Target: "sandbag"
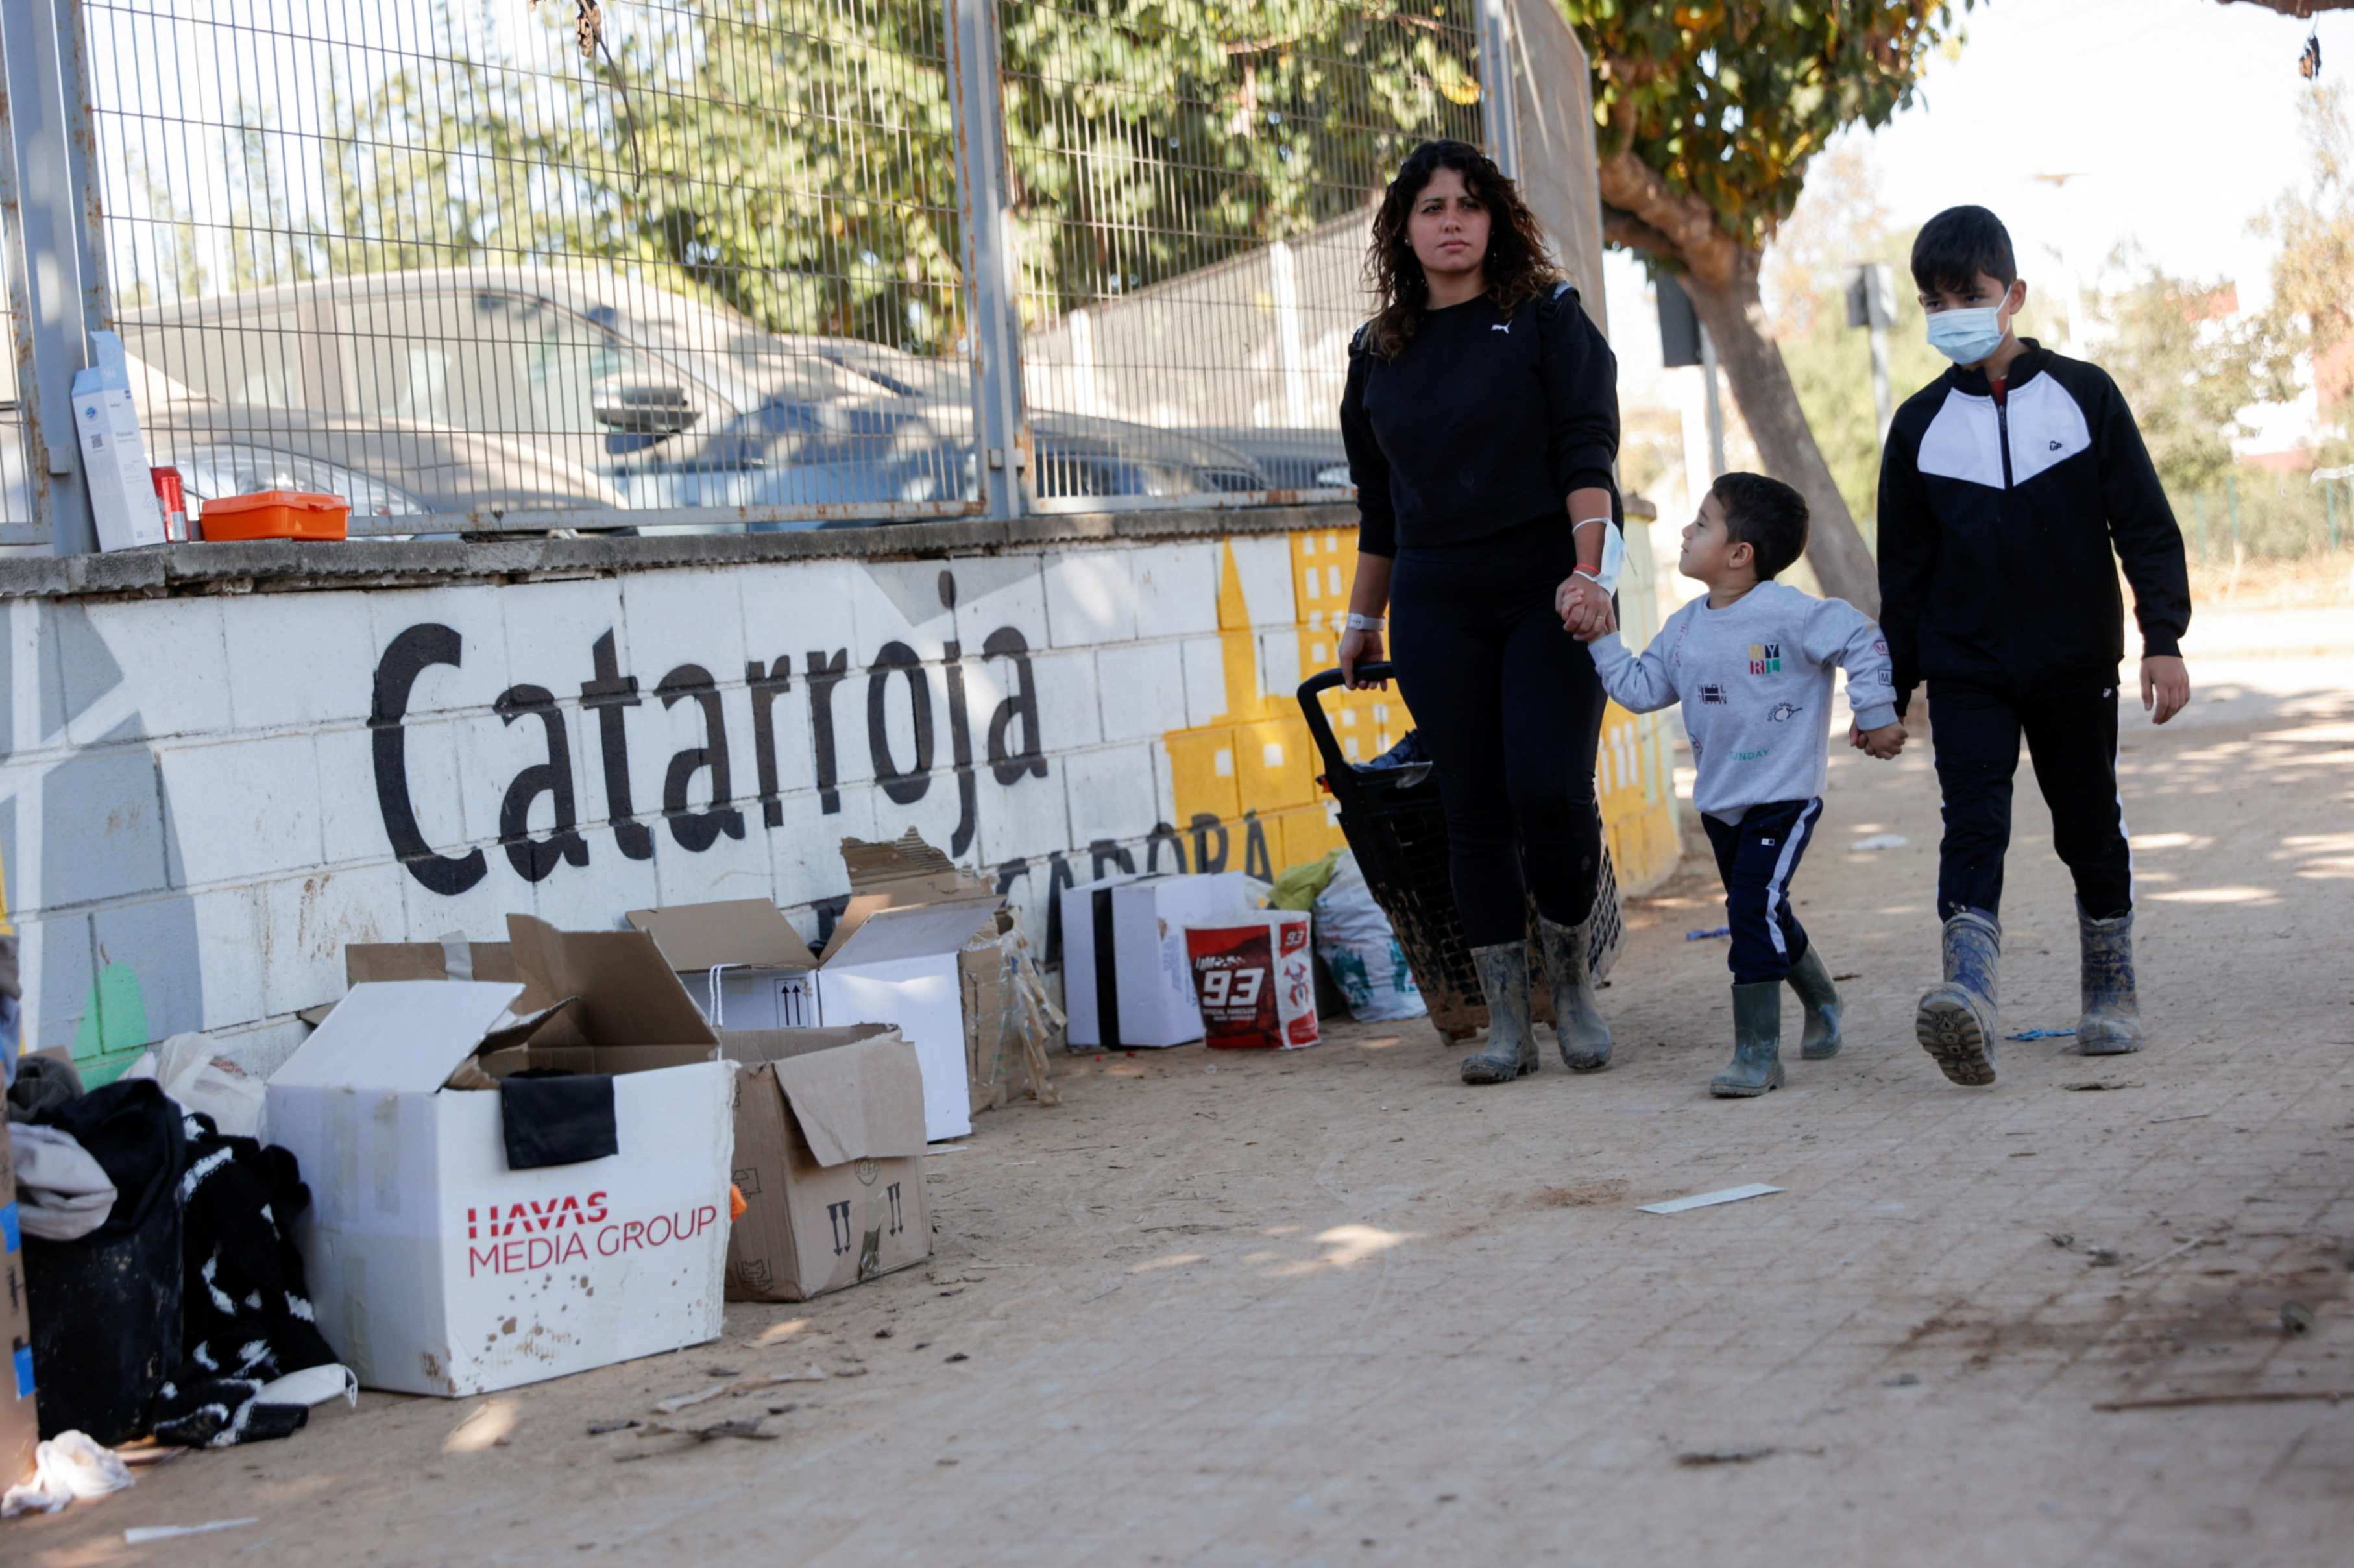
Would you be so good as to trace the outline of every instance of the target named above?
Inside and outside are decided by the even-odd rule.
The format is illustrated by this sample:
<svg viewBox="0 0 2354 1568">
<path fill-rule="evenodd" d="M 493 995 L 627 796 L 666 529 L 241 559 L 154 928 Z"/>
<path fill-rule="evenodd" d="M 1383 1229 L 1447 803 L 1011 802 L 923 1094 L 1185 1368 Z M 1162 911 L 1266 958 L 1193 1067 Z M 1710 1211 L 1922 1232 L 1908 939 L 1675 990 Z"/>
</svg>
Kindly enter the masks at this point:
<svg viewBox="0 0 2354 1568">
<path fill-rule="evenodd" d="M 1313 906 L 1315 951 L 1344 995 L 1351 1016 L 1358 1022 L 1394 1022 L 1426 1016 L 1427 1009 L 1392 925 L 1374 899 L 1352 853 L 1341 852 L 1331 878 Z"/>
</svg>

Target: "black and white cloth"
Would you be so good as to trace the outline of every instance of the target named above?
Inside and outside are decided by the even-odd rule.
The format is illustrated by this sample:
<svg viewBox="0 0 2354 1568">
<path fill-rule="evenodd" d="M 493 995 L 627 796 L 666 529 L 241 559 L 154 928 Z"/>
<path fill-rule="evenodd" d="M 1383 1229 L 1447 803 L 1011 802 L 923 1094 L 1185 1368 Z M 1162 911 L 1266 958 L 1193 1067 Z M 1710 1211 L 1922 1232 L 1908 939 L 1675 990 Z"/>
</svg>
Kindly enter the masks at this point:
<svg viewBox="0 0 2354 1568">
<path fill-rule="evenodd" d="M 164 1444 L 217 1447 L 288 1436 L 307 1422 L 307 1403 L 272 1403 L 261 1397 L 270 1384 L 286 1374 L 334 1364 L 337 1358 L 317 1329 L 292 1226 L 311 1200 L 292 1155 L 283 1149 L 218 1133 L 209 1117 L 192 1113 L 185 1120 L 188 1158 L 178 1195 L 184 1212 L 184 1331 L 181 1372 L 161 1388 L 157 1401 L 154 1435 Z"/>
</svg>

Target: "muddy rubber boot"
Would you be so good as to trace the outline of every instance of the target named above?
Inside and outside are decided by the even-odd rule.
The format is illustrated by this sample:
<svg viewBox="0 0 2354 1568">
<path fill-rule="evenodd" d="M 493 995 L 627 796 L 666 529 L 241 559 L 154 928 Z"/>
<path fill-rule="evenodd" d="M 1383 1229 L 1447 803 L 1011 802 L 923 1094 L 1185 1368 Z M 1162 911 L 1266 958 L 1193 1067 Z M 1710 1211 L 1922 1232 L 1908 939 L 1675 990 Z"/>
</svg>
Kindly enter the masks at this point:
<svg viewBox="0 0 2354 1568">
<path fill-rule="evenodd" d="M 1829 969 L 1812 944 L 1787 976 L 1788 984 L 1804 1007 L 1805 1016 L 1800 1054 L 1804 1060 L 1818 1060 L 1834 1057 L 1842 1047 L 1841 1022 L 1843 1008 Z"/>
<path fill-rule="evenodd" d="M 1735 1050 L 1731 1065 L 1710 1082 L 1710 1095 L 1718 1097 L 1756 1097 L 1782 1086 L 1785 1076 L 1779 1055 L 1781 983 L 1767 981 L 1732 987 Z"/>
<path fill-rule="evenodd" d="M 1968 1086 L 1994 1083 L 1996 1043 L 1999 1037 L 1999 1013 L 1996 997 L 2000 934 L 1995 919 L 1977 910 L 1965 910 L 1946 922 L 1943 932 L 1944 981 L 1923 997 L 1916 1018 L 1916 1039 L 1951 1081 Z"/>
<path fill-rule="evenodd" d="M 2076 1032 L 2079 1053 L 2088 1056 L 2124 1054 L 2141 1050 L 2145 1038 L 2138 1012 L 2132 948 L 2132 913 L 2104 920 L 2086 916 L 2079 906 L 2082 1012 Z"/>
<path fill-rule="evenodd" d="M 1531 1018 L 1530 980 L 1526 943 L 1517 942 L 1471 949 L 1490 1019 L 1482 1050 L 1461 1059 L 1460 1076 L 1466 1084 L 1506 1083 L 1538 1070 L 1540 1057 Z"/>
<path fill-rule="evenodd" d="M 1575 1073 L 1601 1071 L 1609 1065 L 1613 1043 L 1610 1030 L 1600 1014 L 1586 963 L 1593 927 L 1593 916 L 1575 927 L 1564 927 L 1538 916 L 1539 942 L 1552 1001 L 1555 1038 L 1564 1065 Z"/>
</svg>

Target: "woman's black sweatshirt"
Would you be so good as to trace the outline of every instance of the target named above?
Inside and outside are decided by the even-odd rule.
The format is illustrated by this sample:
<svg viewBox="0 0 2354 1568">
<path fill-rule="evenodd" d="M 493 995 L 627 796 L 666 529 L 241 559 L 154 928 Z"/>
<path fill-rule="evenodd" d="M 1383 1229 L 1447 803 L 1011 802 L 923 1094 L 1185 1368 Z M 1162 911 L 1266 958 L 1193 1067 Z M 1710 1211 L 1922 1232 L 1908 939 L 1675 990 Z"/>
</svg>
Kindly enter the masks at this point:
<svg viewBox="0 0 2354 1568">
<path fill-rule="evenodd" d="M 1383 360 L 1365 347 L 1362 330 L 1352 349 L 1341 422 L 1361 513 L 1359 548 L 1364 554 L 1393 557 L 1398 550 L 1470 542 L 1514 525 L 1550 516 L 1570 526 L 1564 505 L 1571 492 L 1586 487 L 1610 490 L 1619 433 L 1615 355 L 1566 283 L 1506 316 L 1486 297 L 1423 313 L 1417 331 L 1394 360 Z"/>
</svg>

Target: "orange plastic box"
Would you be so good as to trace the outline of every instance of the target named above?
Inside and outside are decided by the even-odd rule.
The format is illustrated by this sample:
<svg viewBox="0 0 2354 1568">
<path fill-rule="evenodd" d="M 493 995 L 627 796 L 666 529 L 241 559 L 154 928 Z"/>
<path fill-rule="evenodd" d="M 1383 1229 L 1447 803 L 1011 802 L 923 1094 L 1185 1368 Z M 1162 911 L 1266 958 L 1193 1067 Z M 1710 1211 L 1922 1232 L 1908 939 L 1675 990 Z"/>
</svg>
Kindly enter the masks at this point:
<svg viewBox="0 0 2354 1568">
<path fill-rule="evenodd" d="M 269 491 L 206 500 L 198 519 L 205 542 L 285 539 L 341 541 L 346 539 L 350 505 L 344 498 L 331 494 L 286 491 Z"/>
</svg>

